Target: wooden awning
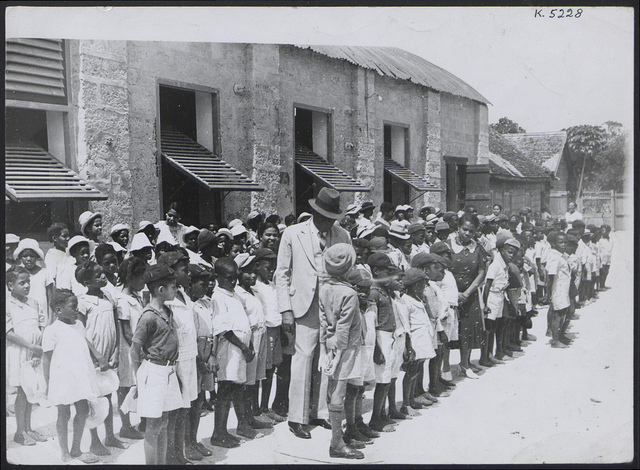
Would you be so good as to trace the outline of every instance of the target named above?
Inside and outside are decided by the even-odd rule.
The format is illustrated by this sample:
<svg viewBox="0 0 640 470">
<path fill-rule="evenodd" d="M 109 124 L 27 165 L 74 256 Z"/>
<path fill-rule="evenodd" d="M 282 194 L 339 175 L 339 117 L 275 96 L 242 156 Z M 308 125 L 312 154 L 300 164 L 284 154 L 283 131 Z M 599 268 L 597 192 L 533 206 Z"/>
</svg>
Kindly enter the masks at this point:
<svg viewBox="0 0 640 470">
<path fill-rule="evenodd" d="M 73 200 L 104 200 L 108 197 L 95 188 L 45 150 L 33 144 L 19 144 L 5 144 L 5 194 L 11 200 L 19 202 L 32 201 L 46 201 L 66 199 Z"/>
<path fill-rule="evenodd" d="M 67 97 L 65 83 L 65 76 L 63 46 L 63 41 L 55 39 L 7 39 L 6 44 L 5 95 L 6 99 L 12 99 L 59 104 L 67 104 Z"/>
<path fill-rule="evenodd" d="M 437 186 L 412 171 L 389 158 L 384 158 L 384 169 L 387 173 L 420 192 L 435 191 L 442 191 Z"/>
<path fill-rule="evenodd" d="M 166 161 L 177 169 L 208 189 L 231 191 L 263 191 L 265 188 L 228 164 L 222 159 L 181 132 L 173 130 L 161 130 L 161 152 Z"/>
<path fill-rule="evenodd" d="M 363 183 L 351 177 L 307 148 L 300 147 L 295 149 L 295 162 L 300 168 L 322 183 L 323 185 L 341 192 L 368 192 L 371 188 L 364 187 Z"/>
</svg>

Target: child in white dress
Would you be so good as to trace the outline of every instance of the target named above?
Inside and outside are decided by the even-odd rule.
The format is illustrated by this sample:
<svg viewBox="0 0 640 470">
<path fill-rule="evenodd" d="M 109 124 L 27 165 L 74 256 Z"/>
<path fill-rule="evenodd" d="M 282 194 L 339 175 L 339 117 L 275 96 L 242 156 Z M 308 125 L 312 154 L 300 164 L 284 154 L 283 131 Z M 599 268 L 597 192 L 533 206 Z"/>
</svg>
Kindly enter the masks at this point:
<svg viewBox="0 0 640 470">
<path fill-rule="evenodd" d="M 91 356 L 92 352 L 100 364 L 101 369 L 106 369 L 108 365 L 106 360 L 95 353 L 95 349 L 87 340 L 84 326 L 78 319 L 78 299 L 69 289 L 54 290 L 50 304 L 57 319 L 44 330 L 42 344 L 44 355 L 44 371 L 48 392 L 48 400 L 58 408 L 57 432 L 62 454 L 62 460 L 66 462 L 73 458 L 78 458 L 86 463 L 96 462 L 97 458 L 82 453 L 80 445 L 89 409 L 88 400 L 94 400 L 99 396 L 99 392 L 94 364 Z M 68 444 L 68 422 L 70 418 L 70 407 L 73 403 L 77 413 L 73 421 L 73 439 L 70 451 Z"/>
<path fill-rule="evenodd" d="M 36 441 L 46 441 L 45 437 L 31 429 L 31 417 L 32 405 L 28 401 L 21 382 L 21 369 L 27 367 L 36 367 L 39 363 L 42 355 L 41 340 L 45 317 L 41 314 L 37 302 L 29 297 L 30 289 L 30 274 L 24 267 L 14 266 L 6 272 L 6 284 L 10 293 L 6 301 L 6 368 L 7 386 L 12 387 L 17 387 L 17 395 L 15 405 L 16 424 L 17 426 L 14 441 L 22 445 L 35 445 Z"/>
</svg>

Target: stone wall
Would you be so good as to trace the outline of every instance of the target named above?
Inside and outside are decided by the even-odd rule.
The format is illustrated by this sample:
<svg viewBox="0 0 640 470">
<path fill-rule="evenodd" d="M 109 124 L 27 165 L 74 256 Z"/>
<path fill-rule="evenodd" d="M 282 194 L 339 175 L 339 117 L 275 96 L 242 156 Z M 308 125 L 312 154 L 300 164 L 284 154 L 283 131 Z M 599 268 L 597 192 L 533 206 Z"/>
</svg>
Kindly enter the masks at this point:
<svg viewBox="0 0 640 470">
<path fill-rule="evenodd" d="M 91 210 L 103 213 L 103 229 L 106 233 L 114 222 L 122 222 L 130 224 L 137 219 L 134 213 L 134 199 L 133 188 L 140 183 L 134 174 L 130 161 L 129 149 L 131 141 L 131 135 L 129 127 L 129 106 L 127 76 L 129 68 L 126 43 L 118 41 L 100 41 L 83 40 L 73 41 L 70 48 L 72 67 L 78 73 L 75 82 L 77 93 L 72 102 L 73 113 L 70 119 L 74 121 L 77 155 L 77 167 L 80 175 L 90 181 L 98 189 L 108 196 L 108 200 L 91 202 Z"/>
</svg>

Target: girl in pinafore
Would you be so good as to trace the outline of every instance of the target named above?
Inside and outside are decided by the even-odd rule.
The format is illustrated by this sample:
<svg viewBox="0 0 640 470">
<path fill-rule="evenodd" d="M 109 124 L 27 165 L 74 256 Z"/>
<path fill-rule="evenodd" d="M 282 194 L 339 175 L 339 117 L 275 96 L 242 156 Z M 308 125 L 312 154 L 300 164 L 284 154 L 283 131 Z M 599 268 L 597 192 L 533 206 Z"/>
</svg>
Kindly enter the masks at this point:
<svg viewBox="0 0 640 470">
<path fill-rule="evenodd" d="M 76 280 L 87 288 L 87 294 L 78 297 L 78 308 L 86 328 L 87 339 L 95 348 L 99 356 L 107 360 L 110 369 L 117 369 L 117 336 L 115 300 L 102 290 L 107 284 L 107 279 L 101 266 L 94 261 L 88 261 L 76 270 Z M 106 432 L 105 443 L 108 447 L 127 448 L 127 444 L 116 438 L 113 429 L 113 408 L 111 400 L 111 392 L 105 395 L 109 402 L 109 412 L 105 420 L 105 428 Z M 100 442 L 96 428 L 90 430 L 92 441 L 90 449 L 95 455 L 109 455 L 110 451 Z M 117 386 L 113 391 L 117 391 Z"/>
</svg>

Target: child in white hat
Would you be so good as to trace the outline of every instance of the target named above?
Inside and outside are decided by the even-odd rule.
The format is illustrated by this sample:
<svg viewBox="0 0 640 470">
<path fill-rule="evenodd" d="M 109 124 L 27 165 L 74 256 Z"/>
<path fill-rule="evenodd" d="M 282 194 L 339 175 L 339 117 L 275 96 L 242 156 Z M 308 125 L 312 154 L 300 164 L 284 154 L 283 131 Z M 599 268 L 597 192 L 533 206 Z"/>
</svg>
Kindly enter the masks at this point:
<svg viewBox="0 0 640 470">
<path fill-rule="evenodd" d="M 37 241 L 29 238 L 21 239 L 12 256 L 22 264 L 30 274 L 30 290 L 29 297 L 33 298 L 38 304 L 38 311 L 43 320 L 47 318 L 47 276 L 46 271 L 41 265 L 44 259 L 44 255 Z"/>
</svg>

